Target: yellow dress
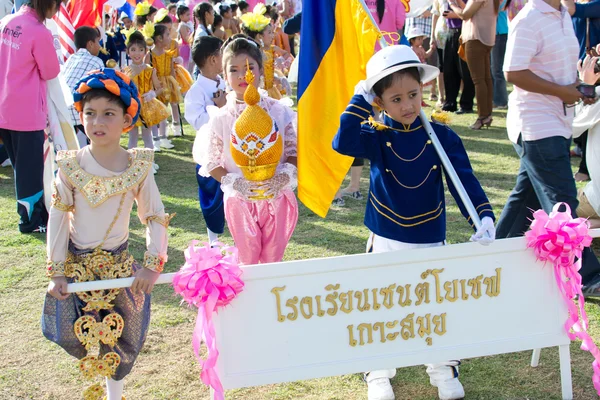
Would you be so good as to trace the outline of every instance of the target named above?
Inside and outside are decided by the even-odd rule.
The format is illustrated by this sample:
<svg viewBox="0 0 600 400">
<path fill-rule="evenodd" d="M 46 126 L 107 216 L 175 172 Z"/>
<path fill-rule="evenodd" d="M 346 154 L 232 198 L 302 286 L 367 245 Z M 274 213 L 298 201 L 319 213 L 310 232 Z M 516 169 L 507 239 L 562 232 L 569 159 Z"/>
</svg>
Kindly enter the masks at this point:
<svg viewBox="0 0 600 400">
<path fill-rule="evenodd" d="M 170 115 L 169 111 L 165 105 L 155 98 L 150 101 L 144 101 L 143 96 L 145 94 L 152 90 L 155 90 L 152 79 L 152 76 L 154 69 L 147 65 L 138 75 L 134 75 L 133 69 L 129 66 L 124 68 L 123 72 L 132 79 L 138 89 L 141 103 L 140 117 L 134 126 L 139 127 L 144 126 L 149 127 L 159 124 L 162 121 L 167 119 Z"/>
<path fill-rule="evenodd" d="M 184 66 L 180 64 L 174 63 L 175 73 L 175 77 L 180 87 L 182 95 L 185 95 L 189 90 L 194 82 L 192 77 L 188 70 Z M 178 44 L 176 40 L 172 40 L 171 45 L 167 52 L 172 55 L 173 59 L 180 56 Z"/>
<path fill-rule="evenodd" d="M 158 78 L 162 85 L 163 89 L 162 93 L 157 98 L 164 103 L 179 103 L 183 102 L 183 98 L 179 84 L 176 79 L 172 75 L 172 55 L 168 52 L 163 53 L 162 55 L 158 55 L 151 51 L 151 58 L 153 67 L 156 69 Z"/>
<path fill-rule="evenodd" d="M 263 50 L 264 70 L 264 88 L 268 93 L 271 98 L 278 100 L 283 97 L 280 91 L 275 84 L 274 80 L 275 74 L 275 69 L 274 62 L 275 60 L 274 51 L 271 46 L 271 48 L 267 50 Z"/>
</svg>

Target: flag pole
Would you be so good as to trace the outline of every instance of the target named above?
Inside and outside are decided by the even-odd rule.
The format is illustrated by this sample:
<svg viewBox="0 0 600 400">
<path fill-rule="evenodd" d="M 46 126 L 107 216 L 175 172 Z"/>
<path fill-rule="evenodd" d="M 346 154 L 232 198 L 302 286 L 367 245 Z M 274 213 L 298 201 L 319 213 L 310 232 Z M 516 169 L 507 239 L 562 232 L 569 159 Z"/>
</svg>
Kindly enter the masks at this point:
<svg viewBox="0 0 600 400">
<path fill-rule="evenodd" d="M 481 220 L 474 206 L 456 172 L 443 147 L 433 129 L 430 122 L 423 109 L 420 110 L 420 116 L 422 123 L 431 140 L 436 151 L 448 176 L 454 185 L 476 229 L 481 228 Z M 374 27 L 379 30 L 378 26 L 374 18 L 364 0 L 358 0 L 369 17 Z M 389 45 L 380 34 L 379 43 L 382 48 L 386 47 Z"/>
</svg>

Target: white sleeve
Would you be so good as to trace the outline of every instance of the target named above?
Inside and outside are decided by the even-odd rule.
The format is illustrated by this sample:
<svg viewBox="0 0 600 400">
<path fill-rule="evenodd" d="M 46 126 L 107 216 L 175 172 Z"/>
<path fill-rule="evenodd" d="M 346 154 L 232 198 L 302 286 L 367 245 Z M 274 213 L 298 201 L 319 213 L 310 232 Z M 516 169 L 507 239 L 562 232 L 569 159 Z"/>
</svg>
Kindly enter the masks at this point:
<svg viewBox="0 0 600 400">
<path fill-rule="evenodd" d="M 208 122 L 209 118 L 205 96 L 198 90 L 190 90 L 186 95 L 184 100 L 185 108 L 185 118 L 192 127 L 197 131 Z"/>
</svg>

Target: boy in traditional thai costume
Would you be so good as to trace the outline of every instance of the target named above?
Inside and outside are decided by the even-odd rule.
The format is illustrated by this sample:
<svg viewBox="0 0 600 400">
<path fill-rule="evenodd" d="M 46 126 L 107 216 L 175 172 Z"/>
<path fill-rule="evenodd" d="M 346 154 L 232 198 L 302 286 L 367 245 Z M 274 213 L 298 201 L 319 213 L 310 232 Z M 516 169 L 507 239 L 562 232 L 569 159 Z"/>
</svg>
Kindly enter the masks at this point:
<svg viewBox="0 0 600 400">
<path fill-rule="evenodd" d="M 291 109 L 268 97 L 261 97 L 257 89 L 259 76 L 263 73 L 261 52 L 256 43 L 244 37 L 238 37 L 227 44 L 223 52 L 223 68 L 226 79 L 233 91 L 227 95 L 227 104 L 216 111 L 197 136 L 193 151 L 194 159 L 201 167 L 200 174 L 206 177 L 211 176 L 220 182 L 224 195 L 225 215 L 228 226 L 239 252 L 239 259 L 242 264 L 268 263 L 281 261 L 297 222 L 298 208 L 293 190 L 297 181 L 296 174 L 297 150 L 296 115 Z"/>
<path fill-rule="evenodd" d="M 204 36 L 197 39 L 192 50 L 192 57 L 200 72 L 197 80 L 185 97 L 185 118 L 197 133 L 210 120 L 209 108 L 214 107 L 222 108 L 226 103 L 226 82 L 219 76 L 222 72 L 222 54 L 221 49 L 223 42 L 218 38 L 211 36 Z M 224 213 L 223 194 L 219 182 L 212 177 L 206 177 L 199 175 L 201 166 L 196 164 L 196 177 L 198 185 L 198 195 L 201 209 L 207 228 L 209 243 L 214 243 L 218 241 L 218 235 L 223 234 L 225 219 Z M 196 135 L 201 139 L 201 135 Z"/>
<path fill-rule="evenodd" d="M 141 135 L 144 143 L 144 147 L 148 149 L 154 149 L 151 129 L 167 119 L 170 116 L 167 107 L 156 98 L 162 91 L 162 87 L 156 73 L 155 69 L 143 62 L 147 51 L 147 45 L 144 36 L 139 32 L 132 28 L 125 31 L 127 52 L 128 56 L 131 60 L 131 64 L 122 70 L 135 84 L 139 91 L 140 103 L 140 115 L 134 127 L 129 133 L 129 138 L 128 149 L 138 148 L 139 130 L 141 130 Z M 158 169 L 158 165 L 154 162 L 153 167 L 153 172 L 156 173 Z"/>
<path fill-rule="evenodd" d="M 61 346 L 71 355 L 80 359 L 79 367 L 85 379 L 106 378 L 108 400 L 122 399 L 124 377 L 129 374 L 146 338 L 150 317 L 150 293 L 167 259 L 167 228 L 171 218 L 165 211 L 152 173 L 153 151 L 148 149 L 123 150 L 119 144 L 122 133 L 130 129 L 138 119 L 139 103 L 137 88 L 127 76 L 110 68 L 88 75 L 77 84 L 74 95 L 75 103 L 92 144 L 77 151 L 58 152 L 57 163 L 59 168 L 56 176 L 47 237 L 48 263 L 46 273 L 51 279 L 43 308 L 42 329 L 45 337 Z M 128 251 L 130 212 L 135 201 L 141 222 L 146 225 L 147 248 L 143 266 L 139 265 Z M 67 293 L 67 283 L 136 277 L 131 288 L 72 293 Z M 99 384 L 93 384 L 84 393 L 84 399 L 104 399 L 104 388 Z"/>
<path fill-rule="evenodd" d="M 276 68 L 276 60 L 281 59 L 288 60 L 290 66 L 293 59 L 290 53 L 272 44 L 274 40 L 273 26 L 271 24 L 271 19 L 258 12 L 244 14 L 241 18 L 243 24 L 242 29 L 243 33 L 249 36 L 260 44 L 263 56 L 264 71 L 263 88 L 268 92 L 269 96 L 277 100 L 282 98 L 286 94 L 291 94 L 291 88 L 286 78 L 284 73 Z M 256 6 L 259 8 L 264 5 L 260 4 Z"/>
<path fill-rule="evenodd" d="M 417 55 L 407 46 L 400 45 L 385 48 L 375 54 L 367 64 L 367 79 L 356 86 L 355 94 L 341 118 L 340 129 L 333 142 L 333 148 L 340 153 L 349 156 L 369 159 L 371 163 L 370 189 L 364 224 L 372 231 L 367 246 L 367 252 L 381 252 L 440 246 L 445 243 L 446 231 L 444 188 L 442 178 L 442 163 L 420 119 L 423 85 L 435 79 L 440 72 L 437 68 L 421 63 Z M 470 240 L 490 244 L 495 238 L 494 219 L 492 208 L 471 167 L 468 156 L 458 135 L 445 125 L 431 123 L 433 128 L 456 171 L 482 221 L 481 226 Z M 458 366 L 461 362 L 455 360 L 444 363 L 426 365 L 431 384 L 437 386 L 440 400 L 462 399 L 465 391 L 458 379 Z M 389 379 L 395 375 L 394 369 L 370 372 L 366 376 L 369 400 L 394 400 L 394 395 Z M 447 178 L 448 187 L 463 215 L 473 227 L 472 222 L 452 182 Z M 384 111 L 383 122 L 379 123 L 373 120 L 373 102 Z"/>
</svg>

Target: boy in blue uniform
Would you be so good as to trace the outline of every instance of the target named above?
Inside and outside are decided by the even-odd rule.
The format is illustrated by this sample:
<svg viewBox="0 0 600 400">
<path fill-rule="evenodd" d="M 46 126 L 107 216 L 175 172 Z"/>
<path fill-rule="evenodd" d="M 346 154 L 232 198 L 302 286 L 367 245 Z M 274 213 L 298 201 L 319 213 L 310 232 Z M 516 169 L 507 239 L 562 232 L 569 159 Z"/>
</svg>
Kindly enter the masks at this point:
<svg viewBox="0 0 600 400">
<path fill-rule="evenodd" d="M 370 189 L 365 216 L 365 225 L 372 231 L 367 246 L 369 253 L 439 246 L 444 244 L 446 233 L 445 204 L 441 161 L 420 119 L 423 85 L 435 79 L 440 72 L 437 68 L 420 63 L 416 54 L 407 46 L 398 45 L 384 48 L 373 56 L 367 64 L 367 79 L 356 86 L 355 94 L 341 118 L 340 129 L 333 141 L 333 148 L 340 153 L 349 156 L 369 159 L 371 163 Z M 458 135 L 445 125 L 431 123 L 435 132 L 455 169 L 482 221 L 482 225 L 470 240 L 489 245 L 495 238 L 494 219 L 492 208 L 472 169 L 466 152 Z M 440 400 L 451 400 L 464 398 L 464 390 L 458 379 L 458 360 L 444 363 L 426 365 L 431 384 L 437 386 Z M 394 400 L 394 395 L 389 379 L 395 375 L 394 369 L 370 372 L 366 376 L 370 400 Z M 462 213 L 469 223 L 474 226 L 452 182 L 447 178 L 447 184 Z M 379 123 L 371 119 L 373 102 L 384 111 L 383 122 Z"/>
</svg>

